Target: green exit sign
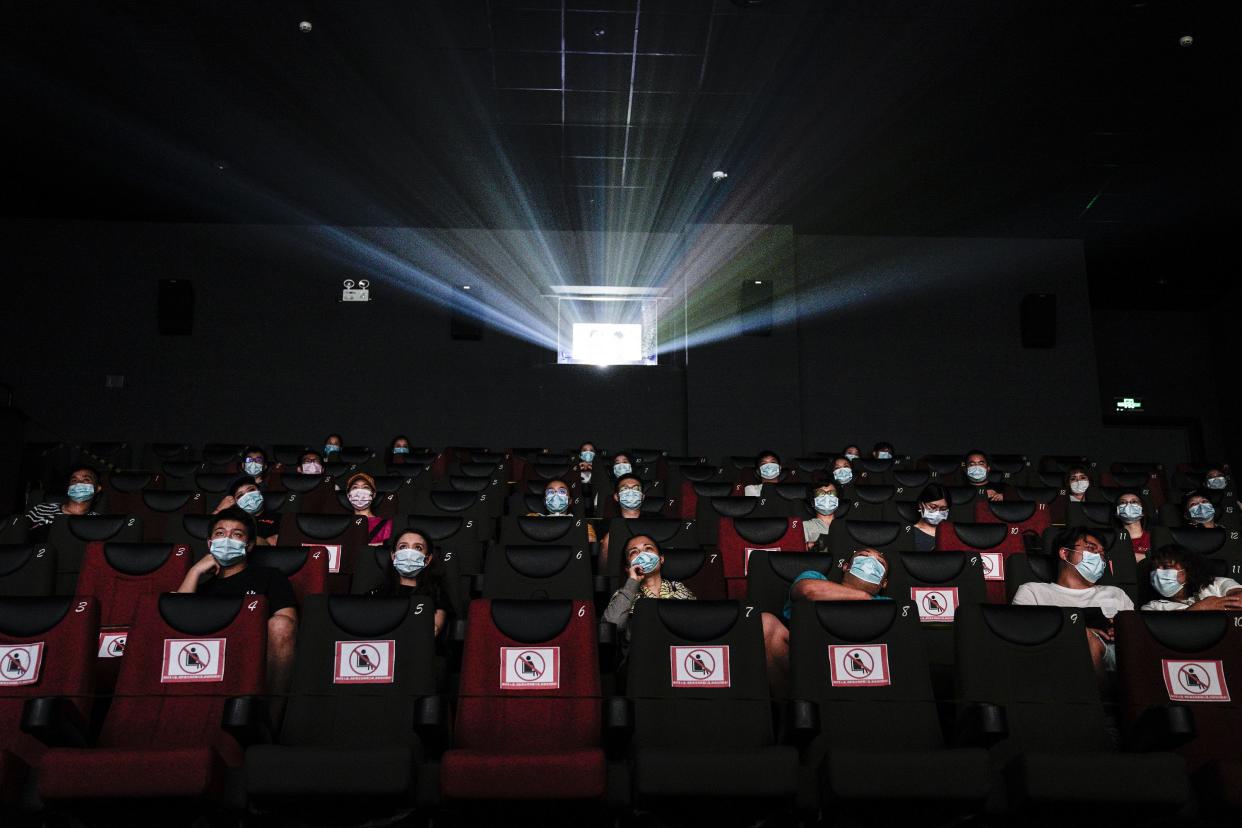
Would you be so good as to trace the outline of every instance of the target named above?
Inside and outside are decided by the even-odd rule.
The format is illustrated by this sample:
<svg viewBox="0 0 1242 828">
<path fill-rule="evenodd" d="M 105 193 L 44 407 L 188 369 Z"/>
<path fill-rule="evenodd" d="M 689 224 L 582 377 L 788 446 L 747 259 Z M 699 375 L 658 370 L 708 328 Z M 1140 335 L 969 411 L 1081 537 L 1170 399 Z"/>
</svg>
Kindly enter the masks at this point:
<svg viewBox="0 0 1242 828">
<path fill-rule="evenodd" d="M 1142 399 L 1133 397 L 1115 397 L 1115 410 L 1120 413 L 1126 413 L 1141 412 L 1144 408 Z"/>
</svg>

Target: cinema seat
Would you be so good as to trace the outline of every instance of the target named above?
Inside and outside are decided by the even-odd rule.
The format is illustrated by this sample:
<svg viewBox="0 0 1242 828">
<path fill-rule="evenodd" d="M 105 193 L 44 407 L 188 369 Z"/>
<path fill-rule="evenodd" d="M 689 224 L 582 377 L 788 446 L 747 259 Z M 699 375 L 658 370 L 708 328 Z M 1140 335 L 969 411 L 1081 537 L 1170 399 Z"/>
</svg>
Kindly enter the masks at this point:
<svg viewBox="0 0 1242 828">
<path fill-rule="evenodd" d="M 73 597 L 5 598 L 0 598 L 0 812 L 19 825 L 18 811 L 38 807 L 33 792 L 33 770 L 49 747 L 85 737 L 89 724 L 95 645 L 99 620 L 99 605 L 91 598 Z"/>
<path fill-rule="evenodd" d="M 1006 724 L 1005 735 L 990 750 L 994 797 L 988 807 L 1031 819 L 1055 820 L 1068 809 L 1103 807 L 1116 824 L 1171 814 L 1185 806 L 1190 792 L 1183 758 L 1164 752 L 1120 753 L 1112 749 L 1080 610 L 1054 607 L 965 604 L 959 609 L 956 621 L 959 713 L 965 719 L 974 711 L 996 710 Z"/>
<path fill-rule="evenodd" d="M 614 579 L 621 579 L 625 574 L 625 546 L 631 538 L 642 535 L 652 538 L 660 548 L 691 548 L 699 546 L 695 521 L 655 516 L 631 519 L 613 518 L 608 524 L 608 532 L 610 554 L 606 572 L 600 573 Z"/>
<path fill-rule="evenodd" d="M 310 595 L 303 606 L 292 683 L 281 728 L 273 743 L 251 745 L 245 755 L 245 783 L 248 794 L 259 808 L 278 806 L 320 823 L 334 807 L 344 807 L 351 824 L 415 805 L 419 788 L 429 789 L 433 798 L 438 781 L 428 748 L 419 733 L 435 735 L 446 711 L 436 693 L 434 623 L 435 608 L 426 597 L 375 598 L 359 596 Z"/>
<path fill-rule="evenodd" d="M 798 602 L 792 607 L 790 669 L 795 721 L 802 725 L 800 735 L 811 740 L 803 750 L 803 772 L 813 783 L 801 793 L 803 810 L 817 812 L 822 808 L 844 822 L 882 810 L 887 818 L 909 824 L 921 822 L 919 808 L 930 808 L 939 823 L 948 823 L 978 809 L 989 793 L 988 753 L 980 747 L 950 748 L 942 735 L 924 642 L 914 606 L 900 598 L 893 601 L 851 602 Z"/>
<path fill-rule="evenodd" d="M 1137 601 L 1139 595 L 1136 563 L 1130 538 L 1126 533 L 1108 529 L 1092 529 L 1102 545 L 1107 565 L 1107 569 L 1099 583 L 1119 586 Z M 1060 549 L 1067 541 L 1067 530 L 1063 528 L 1053 527 L 1044 532 L 1042 547 L 1044 555 L 1052 559 L 1054 566 Z"/>
<path fill-rule="evenodd" d="M 892 485 L 875 485 L 857 484 L 850 487 L 852 501 L 848 515 L 850 520 L 878 521 L 895 519 L 892 504 L 896 494 L 896 487 Z"/>
<path fill-rule="evenodd" d="M 149 490 L 142 492 L 135 514 L 142 520 L 143 530 L 143 540 L 147 542 L 162 542 L 166 540 L 185 514 L 204 514 L 204 497 L 202 493 L 194 491 Z"/>
<path fill-rule="evenodd" d="M 279 538 L 284 546 L 325 547 L 329 552 L 328 581 L 329 592 L 336 594 L 348 593 L 356 557 L 367 547 L 368 533 L 366 518 L 352 515 L 299 513 L 282 515 Z"/>
<path fill-rule="evenodd" d="M 494 548 L 489 553 L 484 567 L 483 597 L 497 599 L 566 599 L 589 601 L 593 598 L 594 588 L 589 555 L 569 544 L 535 544 L 523 545 L 505 544 Z"/>
<path fill-rule="evenodd" d="M 1242 744 L 1237 737 L 1242 731 L 1242 710 L 1234 696 L 1242 687 L 1242 632 L 1237 625 L 1241 614 L 1218 612 L 1130 612 L 1119 613 L 1116 619 L 1120 707 L 1123 733 L 1135 750 L 1158 744 L 1173 748 L 1184 757 L 1201 802 L 1208 812 L 1231 809 L 1235 820 L 1242 811 Z"/>
<path fill-rule="evenodd" d="M 886 553 L 892 552 L 913 551 L 914 547 L 913 531 L 911 524 L 892 521 L 834 521 L 828 537 L 828 548 L 833 556 L 841 563 L 859 550 L 869 548 Z"/>
<path fill-rule="evenodd" d="M 772 552 L 800 553 L 808 550 L 801 519 L 795 518 L 771 517 L 739 517 L 735 518 L 721 518 L 719 531 L 718 546 L 727 583 L 729 597 L 741 599 L 745 594 L 749 557 L 755 551 L 762 549 Z"/>
<path fill-rule="evenodd" d="M 766 612 L 785 620 L 783 613 L 793 581 L 801 572 L 813 570 L 829 576 L 838 565 L 832 554 L 816 552 L 790 553 L 770 553 L 765 550 L 756 550 L 751 556 L 747 574 L 746 605 L 754 607 L 757 612 Z M 839 575 L 833 580 L 839 580 Z"/>
<path fill-rule="evenodd" d="M 326 547 L 313 545 L 303 546 L 281 545 L 275 546 L 257 545 L 249 551 L 247 558 L 248 564 L 259 567 L 270 567 L 278 570 L 288 578 L 299 607 L 303 606 L 306 596 L 329 592 L 329 552 Z M 364 551 L 359 557 L 365 557 Z"/>
<path fill-rule="evenodd" d="M 112 515 L 84 516 L 63 516 L 52 524 L 48 536 L 48 545 L 57 549 L 57 573 L 56 594 L 63 595 L 73 594 L 87 545 L 92 543 L 115 542 L 129 543 L 142 541 L 142 521 L 136 516 Z"/>
<path fill-rule="evenodd" d="M 504 514 L 509 487 L 508 483 L 497 478 L 461 476 L 456 475 L 446 478 L 446 491 L 475 493 L 486 514 L 493 522 Z M 571 506 L 580 517 L 582 513 L 582 499 L 579 495 L 574 497 Z M 542 498 L 540 498 L 540 506 L 533 511 L 542 511 Z"/>
<path fill-rule="evenodd" d="M 1042 504 L 1033 501 L 1013 500 L 996 502 L 984 500 L 976 502 L 975 507 L 974 521 L 978 523 L 1002 523 L 1007 526 L 1009 535 L 1021 537 L 1025 549 L 1032 551 L 1039 548 L 1043 532 L 1052 524 L 1047 509 L 1040 508 Z"/>
<path fill-rule="evenodd" d="M 1169 527 L 1156 526 L 1152 530 L 1152 548 L 1157 549 L 1165 545 L 1174 544 L 1193 550 L 1211 560 L 1224 561 L 1224 571 L 1217 573 L 1236 579 L 1242 578 L 1242 541 L 1239 537 L 1239 531 L 1219 527 L 1212 529 L 1197 526 Z"/>
<path fill-rule="evenodd" d="M 129 810 L 136 799 L 197 801 L 220 798 L 243 761 L 242 745 L 225 728 L 227 708 L 232 720 L 238 715 L 231 698 L 257 696 L 263 692 L 267 617 L 264 598 L 251 596 L 237 598 L 185 594 L 168 594 L 142 598 L 130 631 L 115 696 L 95 745 L 83 748 L 55 748 L 44 754 L 38 778 L 39 796 L 59 810 L 74 802 L 93 815 L 110 800 Z"/>
<path fill-rule="evenodd" d="M 660 549 L 665 558 L 661 571 L 663 577 L 683 583 L 695 596 L 699 600 L 724 600 L 728 593 L 727 586 L 719 553 L 708 551 L 698 546 L 686 548 L 669 547 Z M 608 596 L 600 596 L 602 600 Z"/>
<path fill-rule="evenodd" d="M 196 460 L 196 453 L 193 447 L 189 443 L 173 442 L 155 442 L 146 444 L 142 458 L 142 468 L 161 468 L 165 462 L 187 462 Z"/>
<path fill-rule="evenodd" d="M 0 518 L 0 544 L 14 544 L 26 542 L 29 537 L 29 523 L 24 514 L 15 514 Z"/>
<path fill-rule="evenodd" d="M 470 605 L 453 742 L 442 758 L 441 791 L 448 800 L 601 799 L 606 792 L 606 766 L 601 737 L 602 710 L 594 612 L 587 601 L 513 601 L 480 599 Z"/>
<path fill-rule="evenodd" d="M 715 546 L 718 540 L 718 528 L 721 515 L 716 506 L 717 502 L 730 497 L 733 490 L 733 484 L 726 482 L 693 482 L 691 486 L 691 494 L 689 498 L 694 504 L 693 517 L 698 528 L 700 543 L 707 546 Z M 683 504 L 687 501 L 683 495 Z"/>
<path fill-rule="evenodd" d="M 1005 570 L 1007 560 L 1010 556 L 1026 552 L 1027 546 L 1023 535 L 1011 533 L 1009 525 L 1002 523 L 957 523 L 945 522 L 938 527 L 936 539 L 936 550 L 965 552 L 979 557 L 981 569 L 986 585 L 986 599 L 993 603 L 1005 603 Z"/>
<path fill-rule="evenodd" d="M 738 601 L 664 601 L 638 601 L 630 624 L 631 640 L 628 667 L 627 696 L 634 727 L 629 747 L 634 805 L 642 809 L 661 799 L 688 796 L 733 799 L 789 800 L 795 795 L 798 779 L 798 755 L 794 747 L 778 744 L 773 727 L 759 612 L 747 612 Z"/>
<path fill-rule="evenodd" d="M 38 597 L 49 596 L 55 593 L 57 567 L 57 554 L 55 549 L 45 544 L 33 544 L 27 543 L 9 544 L 0 544 L 0 597 Z"/>
<path fill-rule="evenodd" d="M 702 484 L 714 488 L 715 493 L 706 497 L 727 496 L 732 487 L 730 482 L 725 476 L 722 468 L 708 465 L 694 465 L 680 468 L 681 483 L 674 493 L 678 495 L 677 514 L 684 519 L 695 519 L 699 512 L 699 495 L 697 485 Z"/>
<path fill-rule="evenodd" d="M 323 513 L 336 507 L 336 494 L 333 476 L 326 474 L 311 475 L 287 472 L 280 475 L 278 483 L 280 489 L 288 493 L 284 510 L 287 513 L 305 512 L 310 513 Z"/>
<path fill-rule="evenodd" d="M 480 540 L 492 540 L 495 536 L 497 522 L 492 518 L 485 502 L 479 501 L 478 493 L 463 491 L 435 491 L 420 492 L 420 496 L 416 501 L 416 513 L 420 515 L 440 516 L 460 518 L 472 525 Z"/>
<path fill-rule="evenodd" d="M 480 538 L 477 522 L 467 518 L 438 515 L 422 515 L 414 514 L 407 517 L 407 528 L 421 533 L 433 542 L 437 551 L 443 558 L 456 560 L 462 575 L 467 576 L 479 574 L 483 571 L 483 542 Z"/>
<path fill-rule="evenodd" d="M 465 619 L 469 601 L 468 581 L 461 573 L 458 558 L 441 550 L 437 548 L 438 558 L 425 573 L 429 572 L 441 579 L 447 604 L 439 607 L 455 619 Z M 357 561 L 350 592 L 355 595 L 366 595 L 383 586 L 393 569 L 391 551 L 382 547 L 372 547 L 363 551 Z"/>
<path fill-rule="evenodd" d="M 165 487 L 164 476 L 158 472 L 139 470 L 128 470 L 109 473 L 103 483 L 102 502 L 95 504 L 95 511 L 120 514 L 138 514 L 142 507 L 142 496 L 145 490 L 161 489 Z"/>
<path fill-rule="evenodd" d="M 514 546 L 553 545 L 570 547 L 577 559 L 590 563 L 590 548 L 587 530 L 587 523 L 584 519 L 572 517 L 510 516 L 502 522 L 497 547 Z"/>
<path fill-rule="evenodd" d="M 935 669 L 936 688 L 942 697 L 948 697 L 952 685 L 950 669 L 955 660 L 953 626 L 957 610 L 964 605 L 984 602 L 989 597 L 981 556 L 973 552 L 952 551 L 908 552 L 888 554 L 889 565 L 887 593 L 894 601 L 911 603 L 922 624 L 928 658 Z M 1002 581 L 1000 597 L 1004 597 Z"/>
</svg>

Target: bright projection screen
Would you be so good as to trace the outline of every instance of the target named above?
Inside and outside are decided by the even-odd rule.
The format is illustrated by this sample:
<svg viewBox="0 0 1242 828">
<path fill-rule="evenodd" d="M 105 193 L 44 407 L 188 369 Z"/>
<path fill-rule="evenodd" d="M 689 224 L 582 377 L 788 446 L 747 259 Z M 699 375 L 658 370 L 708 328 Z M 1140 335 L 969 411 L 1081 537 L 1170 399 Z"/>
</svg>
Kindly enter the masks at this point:
<svg viewBox="0 0 1242 828">
<path fill-rule="evenodd" d="M 580 287 L 558 291 L 557 299 L 558 315 L 558 363 L 604 366 L 617 365 L 656 365 L 658 348 L 658 299 L 639 289 Z M 639 295 L 626 295 L 632 290 Z"/>
</svg>

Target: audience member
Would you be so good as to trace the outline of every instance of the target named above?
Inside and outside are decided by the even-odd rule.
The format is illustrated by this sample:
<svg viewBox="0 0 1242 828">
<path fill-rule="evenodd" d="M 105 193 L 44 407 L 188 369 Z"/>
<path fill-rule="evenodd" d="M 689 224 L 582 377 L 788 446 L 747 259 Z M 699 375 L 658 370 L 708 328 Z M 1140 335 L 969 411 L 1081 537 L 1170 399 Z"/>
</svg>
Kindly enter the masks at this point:
<svg viewBox="0 0 1242 828">
<path fill-rule="evenodd" d="M 72 469 L 68 479 L 66 494 L 67 500 L 49 500 L 36 504 L 27 512 L 26 517 L 31 529 L 43 529 L 50 526 L 62 515 L 77 516 L 98 514 L 94 507 L 103 491 L 98 473 L 93 467 L 81 465 Z"/>
<path fill-rule="evenodd" d="M 840 505 L 840 499 L 836 482 L 819 483 L 813 490 L 811 498 L 811 508 L 815 515 L 811 518 L 803 521 L 804 538 L 809 549 L 814 546 L 825 547 L 836 512 Z"/>
<path fill-rule="evenodd" d="M 920 552 L 933 551 L 936 547 L 938 527 L 949 518 L 949 497 L 943 486 L 933 483 L 925 486 L 919 497 L 918 505 L 919 519 L 915 522 L 913 535 L 915 550 Z"/>
<path fill-rule="evenodd" d="M 356 472 L 347 479 L 345 490 L 347 499 L 357 516 L 366 516 L 368 523 L 368 544 L 372 546 L 384 545 L 391 537 L 393 526 L 391 518 L 377 516 L 373 510 L 377 490 L 374 478 L 366 472 Z"/>
<path fill-rule="evenodd" d="M 980 497 L 985 497 L 991 501 L 1004 501 L 1004 495 L 991 480 L 991 469 L 989 460 L 983 451 L 973 450 L 967 453 L 965 460 L 964 474 L 969 484 L 976 488 Z"/>
<path fill-rule="evenodd" d="M 1066 470 L 1064 484 L 1069 502 L 1083 502 L 1087 500 L 1087 493 L 1091 486 L 1091 480 L 1086 468 L 1082 466 L 1072 466 Z"/>
<path fill-rule="evenodd" d="M 1167 545 L 1151 553 L 1149 560 L 1151 566 L 1150 579 L 1152 588 L 1159 597 L 1144 604 L 1140 609 L 1149 611 L 1210 610 L 1242 611 L 1242 584 L 1231 578 L 1212 575 L 1207 562 L 1200 554 L 1176 545 Z"/>
<path fill-rule="evenodd" d="M 1115 509 L 1114 526 L 1119 532 L 1129 536 L 1136 562 L 1143 561 L 1151 549 L 1151 538 L 1148 526 L 1148 520 L 1140 494 L 1136 491 L 1128 490 L 1118 496 Z"/>
<path fill-rule="evenodd" d="M 618 504 L 620 517 L 627 519 L 633 519 L 642 517 L 642 505 L 645 499 L 642 482 L 638 476 L 633 474 L 624 474 L 616 482 L 616 490 L 613 495 L 614 501 Z M 600 543 L 599 560 L 599 572 L 606 572 L 609 556 L 610 534 L 606 533 Z"/>
<path fill-rule="evenodd" d="M 782 472 L 780 457 L 774 452 L 765 450 L 756 455 L 755 472 L 760 482 L 746 485 L 743 492 L 747 496 L 761 496 L 763 485 L 779 482 Z"/>
<path fill-rule="evenodd" d="M 443 576 L 434 565 L 437 558 L 432 540 L 418 531 L 406 530 L 397 535 L 391 549 L 391 567 L 386 570 L 383 584 L 370 591 L 371 595 L 385 597 L 422 596 L 430 599 L 435 607 L 434 631 L 437 636 L 441 634 L 447 620 L 450 604 L 444 591 Z"/>
<path fill-rule="evenodd" d="M 603 620 L 616 625 L 618 629 L 628 631 L 628 621 L 639 598 L 692 600 L 696 597 L 685 585 L 677 581 L 663 578 L 661 571 L 664 561 L 664 557 L 655 541 L 646 535 L 638 535 L 628 539 L 624 550 L 627 563 L 627 579 L 611 597 L 603 613 Z"/>
<path fill-rule="evenodd" d="M 260 545 L 278 545 L 279 516 L 266 512 L 264 495 L 254 480 L 248 477 L 241 477 L 232 484 L 227 495 L 223 498 L 212 514 L 219 514 L 233 508 L 239 508 L 251 517 L 256 525 L 255 541 Z"/>
</svg>

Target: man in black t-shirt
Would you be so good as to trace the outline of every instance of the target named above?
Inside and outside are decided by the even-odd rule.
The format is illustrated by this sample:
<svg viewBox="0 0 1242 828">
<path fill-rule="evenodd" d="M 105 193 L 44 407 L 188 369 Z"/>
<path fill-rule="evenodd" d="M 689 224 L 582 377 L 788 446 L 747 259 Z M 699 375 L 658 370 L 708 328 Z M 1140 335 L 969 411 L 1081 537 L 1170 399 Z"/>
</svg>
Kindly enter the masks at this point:
<svg viewBox="0 0 1242 828">
<path fill-rule="evenodd" d="M 241 509 L 232 508 L 213 516 L 208 533 L 209 553 L 191 567 L 177 592 L 227 596 L 262 595 L 266 597 L 269 612 L 267 658 L 268 689 L 270 693 L 283 693 L 287 688 L 293 659 L 297 625 L 296 601 L 291 585 L 283 573 L 273 568 L 248 565 L 247 554 L 255 545 L 256 530 L 254 519 Z"/>
</svg>

